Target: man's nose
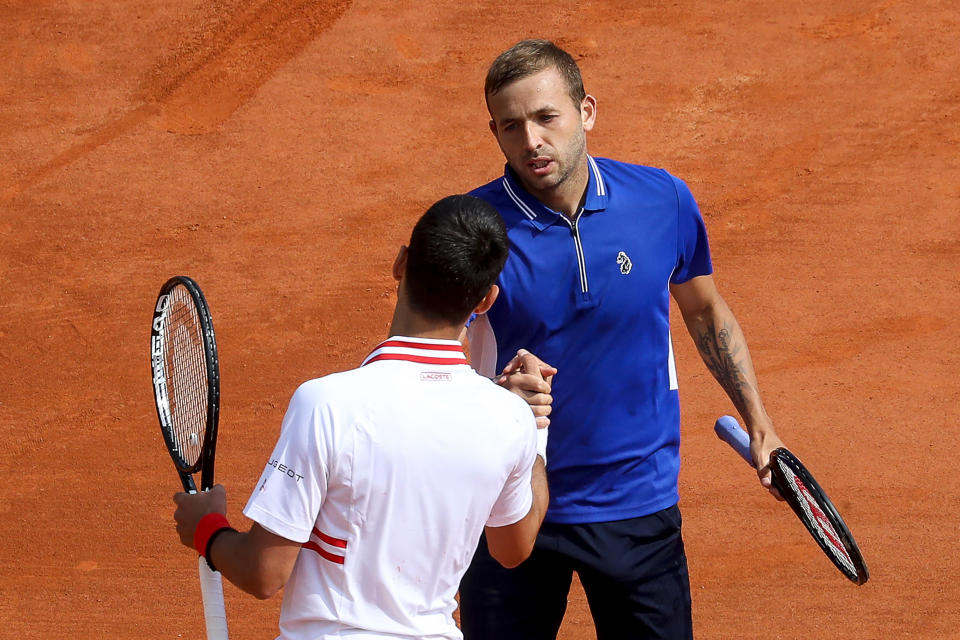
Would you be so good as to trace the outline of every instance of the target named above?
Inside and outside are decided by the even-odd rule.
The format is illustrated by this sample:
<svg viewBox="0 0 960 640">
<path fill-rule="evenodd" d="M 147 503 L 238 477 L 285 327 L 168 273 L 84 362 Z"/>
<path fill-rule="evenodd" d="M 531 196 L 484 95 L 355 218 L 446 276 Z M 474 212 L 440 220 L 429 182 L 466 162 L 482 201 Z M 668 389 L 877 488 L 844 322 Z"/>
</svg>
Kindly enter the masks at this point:
<svg viewBox="0 0 960 640">
<path fill-rule="evenodd" d="M 543 142 L 535 123 L 526 123 L 524 127 L 524 149 L 528 151 L 532 151 L 536 150 L 542 146 Z"/>
</svg>

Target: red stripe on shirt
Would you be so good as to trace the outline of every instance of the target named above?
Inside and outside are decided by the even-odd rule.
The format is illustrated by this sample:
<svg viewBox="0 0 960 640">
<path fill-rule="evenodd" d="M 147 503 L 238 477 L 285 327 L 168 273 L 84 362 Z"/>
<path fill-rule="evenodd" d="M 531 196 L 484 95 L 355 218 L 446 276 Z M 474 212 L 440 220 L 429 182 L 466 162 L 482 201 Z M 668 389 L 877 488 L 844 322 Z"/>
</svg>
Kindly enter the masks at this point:
<svg viewBox="0 0 960 640">
<path fill-rule="evenodd" d="M 468 364 L 466 358 L 462 356 L 458 358 L 444 358 L 425 356 L 418 356 L 406 354 L 381 354 L 367 360 L 365 364 L 383 360 L 399 360 L 425 364 L 444 365 Z"/>
<path fill-rule="evenodd" d="M 312 533 L 318 537 L 322 541 L 332 546 L 333 546 L 345 549 L 347 546 L 347 540 L 333 537 L 321 532 L 318 528 L 313 528 Z"/>
<path fill-rule="evenodd" d="M 375 350 L 386 347 L 391 347 L 417 349 L 449 351 L 462 351 L 462 346 L 458 344 L 439 344 L 389 340 L 379 344 Z"/>
<path fill-rule="evenodd" d="M 343 565 L 346 557 L 334 554 L 322 548 L 316 543 L 312 541 L 308 541 L 302 545 L 302 549 L 307 549 L 316 552 L 323 558 L 334 563 Z"/>
</svg>

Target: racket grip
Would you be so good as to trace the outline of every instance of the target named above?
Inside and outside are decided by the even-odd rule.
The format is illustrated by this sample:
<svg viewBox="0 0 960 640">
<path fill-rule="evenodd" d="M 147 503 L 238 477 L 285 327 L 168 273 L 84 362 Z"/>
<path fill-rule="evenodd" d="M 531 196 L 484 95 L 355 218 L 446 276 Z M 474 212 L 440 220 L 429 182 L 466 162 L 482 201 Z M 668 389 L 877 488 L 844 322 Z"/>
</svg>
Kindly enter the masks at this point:
<svg viewBox="0 0 960 640">
<path fill-rule="evenodd" d="M 198 556 L 199 560 L 198 564 L 207 636 L 207 640 L 228 640 L 228 633 L 223 592 L 222 577 L 220 573 L 211 571 L 206 561 L 202 556 Z"/>
<path fill-rule="evenodd" d="M 728 415 L 724 415 L 718 419 L 715 424 L 715 431 L 718 437 L 729 445 L 750 465 L 755 466 L 750 452 L 750 444 L 749 435 L 740 425 L 736 418 Z"/>
</svg>

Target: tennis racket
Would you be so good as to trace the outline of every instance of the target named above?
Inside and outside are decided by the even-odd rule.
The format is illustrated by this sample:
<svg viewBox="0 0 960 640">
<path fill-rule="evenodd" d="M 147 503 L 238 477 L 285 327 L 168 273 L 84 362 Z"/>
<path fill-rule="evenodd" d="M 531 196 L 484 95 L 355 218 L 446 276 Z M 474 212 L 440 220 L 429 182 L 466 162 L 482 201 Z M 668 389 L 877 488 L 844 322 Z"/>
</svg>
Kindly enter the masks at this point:
<svg viewBox="0 0 960 640">
<path fill-rule="evenodd" d="M 161 288 L 153 314 L 150 347 L 152 377 L 157 413 L 163 437 L 186 492 L 196 494 L 197 488 L 192 475 L 201 473 L 201 490 L 206 491 L 213 487 L 214 465 L 219 409 L 219 367 L 214 330 L 208 306 L 200 289 L 192 279 L 184 276 L 170 278 Z M 227 640 L 228 636 L 221 574 L 211 570 L 204 558 L 199 556 L 198 564 L 208 640 Z"/>
<path fill-rule="evenodd" d="M 770 465 L 773 484 L 787 502 L 820 547 L 841 573 L 857 585 L 863 585 L 869 578 L 869 572 L 860 550 L 848 528 L 827 495 L 799 459 L 785 448 L 777 448 L 770 454 Z M 736 450 L 750 465 L 754 466 L 750 451 L 749 435 L 732 416 L 723 416 L 716 421 L 715 430 L 718 436 Z"/>
</svg>

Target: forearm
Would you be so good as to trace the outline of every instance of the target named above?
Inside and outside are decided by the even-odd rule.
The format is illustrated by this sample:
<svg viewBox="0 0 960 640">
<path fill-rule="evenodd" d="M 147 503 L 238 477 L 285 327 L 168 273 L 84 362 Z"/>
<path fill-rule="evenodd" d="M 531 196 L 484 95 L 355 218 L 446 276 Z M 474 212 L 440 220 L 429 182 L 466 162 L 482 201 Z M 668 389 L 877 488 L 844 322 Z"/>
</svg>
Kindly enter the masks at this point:
<svg viewBox="0 0 960 640">
<path fill-rule="evenodd" d="M 271 535 L 256 524 L 249 532 L 226 530 L 216 536 L 208 548 L 209 557 L 218 571 L 233 584 L 242 590 L 260 599 L 270 598 L 283 587 L 289 576 L 299 548 L 299 544 Z"/>
<path fill-rule="evenodd" d="M 548 507 L 549 497 L 544 463 L 541 457 L 537 456 L 532 470 L 531 485 L 533 496 L 533 501 L 530 509 L 525 517 L 515 525 L 517 529 L 517 537 L 520 541 L 521 552 L 522 556 L 521 561 L 527 557 L 531 552 Z"/>
<path fill-rule="evenodd" d="M 218 484 L 208 491 L 190 494 L 179 492 L 172 497 L 177 506 L 174 515 L 181 544 L 201 553 L 231 582 L 242 590 L 259 598 L 268 598 L 278 591 L 287 581 L 300 550 L 300 544 L 270 532 L 255 522 L 248 532 L 239 532 L 231 528 L 226 519 L 226 489 Z"/>
<path fill-rule="evenodd" d="M 715 302 L 689 318 L 684 318 L 690 333 L 707 368 L 724 390 L 744 420 L 751 433 L 756 429 L 770 428 L 770 420 L 763 405 L 751 356 L 742 330 L 734 315 L 722 298 L 718 298 Z"/>
<path fill-rule="evenodd" d="M 780 499 L 779 493 L 772 486 L 769 465 L 769 457 L 772 451 L 783 444 L 777 435 L 763 405 L 752 361 L 743 332 L 732 312 L 718 292 L 711 275 L 694 278 L 684 283 L 671 285 L 671 292 L 677 302 L 686 325 L 706 366 L 724 390 L 745 422 L 751 441 L 751 454 L 762 484 Z"/>
<path fill-rule="evenodd" d="M 533 503 L 528 517 L 532 516 L 533 528 L 532 536 L 534 541 L 546 514 L 549 502 L 549 494 L 544 459 L 538 455 L 535 461 L 532 473 L 531 486 L 533 493 Z"/>
<path fill-rule="evenodd" d="M 534 464 L 531 482 L 533 500 L 527 515 L 516 523 L 502 527 L 490 527 L 486 529 L 488 547 L 492 556 L 505 567 L 512 568 L 524 561 L 532 552 L 537 535 L 546 513 L 549 501 L 546 475 L 543 459 L 537 456 Z"/>
</svg>

